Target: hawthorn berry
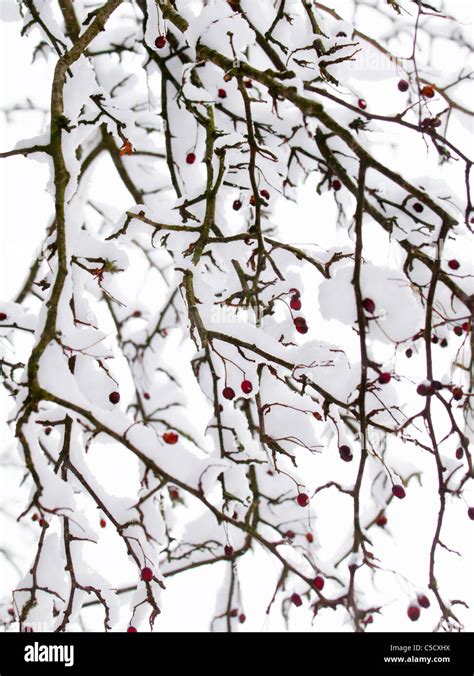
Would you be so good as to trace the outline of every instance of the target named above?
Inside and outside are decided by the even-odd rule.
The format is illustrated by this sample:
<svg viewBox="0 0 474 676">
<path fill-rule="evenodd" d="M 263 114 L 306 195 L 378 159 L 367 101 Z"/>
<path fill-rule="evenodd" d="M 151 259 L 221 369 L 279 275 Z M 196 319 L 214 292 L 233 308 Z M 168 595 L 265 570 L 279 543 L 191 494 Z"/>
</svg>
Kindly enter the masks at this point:
<svg viewBox="0 0 474 676">
<path fill-rule="evenodd" d="M 323 577 L 318 575 L 319 576 L 316 576 L 313 582 L 314 586 L 318 591 L 322 591 L 323 587 L 324 589 L 325 581 Z"/>
<path fill-rule="evenodd" d="M 339 448 L 339 454 L 342 460 L 346 462 L 348 462 L 352 461 L 353 457 L 350 447 L 346 445 L 341 445 Z"/>
<path fill-rule="evenodd" d="M 462 327 L 463 331 L 466 331 L 464 332 L 469 333 L 470 329 L 470 325 L 469 321 L 465 321 L 467 322 L 463 322 Z"/>
<path fill-rule="evenodd" d="M 399 499 L 403 499 L 406 495 L 404 487 L 402 485 L 394 484 L 392 487 L 392 492 L 393 496 L 399 498 Z"/>
<path fill-rule="evenodd" d="M 422 383 L 420 384 L 419 384 L 416 390 L 417 393 L 421 396 L 429 396 L 433 394 L 433 390 L 431 386 L 428 386 Z"/>
<path fill-rule="evenodd" d="M 256 196 L 252 194 L 249 201 L 251 205 L 251 206 L 255 206 L 256 202 L 255 197 Z"/>
<path fill-rule="evenodd" d="M 405 352 L 405 354 L 407 358 L 411 358 L 413 355 L 413 350 L 410 348 L 408 348 Z"/>
<path fill-rule="evenodd" d="M 299 311 L 300 310 L 302 305 L 299 297 L 295 295 L 294 297 L 293 295 L 290 301 L 290 305 L 291 309 L 295 311 Z"/>
<path fill-rule="evenodd" d="M 144 392 L 143 395 L 144 399 L 146 400 L 150 400 L 150 394 L 148 392 Z"/>
<path fill-rule="evenodd" d="M 455 456 L 458 460 L 462 459 L 463 455 L 463 450 L 460 446 L 456 451 Z"/>
<path fill-rule="evenodd" d="M 290 540 L 294 539 L 295 535 L 294 531 L 290 530 L 289 530 L 285 533 L 285 537 Z"/>
<path fill-rule="evenodd" d="M 305 493 L 299 493 L 297 497 L 297 504 L 301 507 L 306 507 L 309 503 L 310 500 L 308 495 Z"/>
<path fill-rule="evenodd" d="M 52 428 L 51 427 L 47 427 L 45 430 L 45 433 L 48 437 L 51 434 L 52 430 Z"/>
<path fill-rule="evenodd" d="M 195 153 L 191 152 L 187 154 L 186 159 L 186 163 L 190 165 L 194 164 L 195 160 L 196 162 L 196 157 Z"/>
<path fill-rule="evenodd" d="M 358 102 L 358 106 L 361 110 L 365 110 L 367 107 L 367 102 L 363 99 L 359 99 Z"/>
<path fill-rule="evenodd" d="M 447 347 L 448 343 L 447 339 L 445 338 L 443 338 L 440 343 L 440 347 L 444 348 Z"/>
<path fill-rule="evenodd" d="M 420 613 L 420 609 L 418 606 L 412 605 L 407 609 L 407 614 L 411 621 L 415 621 L 419 619 Z"/>
<path fill-rule="evenodd" d="M 305 324 L 298 324 L 300 325 L 296 325 L 295 327 L 298 333 L 302 334 L 306 334 L 308 331 L 308 326 Z"/>
<path fill-rule="evenodd" d="M 460 266 L 460 263 L 455 259 L 451 259 L 448 261 L 448 265 L 450 269 L 454 270 L 458 270 Z"/>
<path fill-rule="evenodd" d="M 299 594 L 295 593 L 293 593 L 291 597 L 291 601 L 296 607 L 300 607 L 302 604 L 302 600 Z"/>
<path fill-rule="evenodd" d="M 218 97 L 222 99 L 223 99 L 227 97 L 227 93 L 225 89 L 221 88 L 219 88 L 218 91 Z"/>
<path fill-rule="evenodd" d="M 297 297 L 300 297 L 301 293 L 299 289 L 295 288 L 291 288 L 289 291 L 290 294 Z"/>
<path fill-rule="evenodd" d="M 399 91 L 404 92 L 406 92 L 407 91 L 409 87 L 409 83 L 406 80 L 402 79 L 398 82 L 398 87 Z"/>
<path fill-rule="evenodd" d="M 376 307 L 375 302 L 370 298 L 364 298 L 362 302 L 363 307 L 368 313 L 373 314 L 374 314 Z"/>
<path fill-rule="evenodd" d="M 34 521 L 37 521 L 38 519 L 38 514 L 34 513 L 31 518 L 33 522 Z"/>
<path fill-rule="evenodd" d="M 141 579 L 146 582 L 150 582 L 153 578 L 153 573 L 152 569 L 148 567 L 144 567 L 141 572 Z"/>
<path fill-rule="evenodd" d="M 5 321 L 7 319 L 7 315 L 3 312 L 0 312 L 0 321 Z"/>
<path fill-rule="evenodd" d="M 179 438 L 179 436 L 176 432 L 172 431 L 168 431 L 164 433 L 163 433 L 162 437 L 164 442 L 167 444 L 172 445 L 176 444 Z"/>
<path fill-rule="evenodd" d="M 240 200 L 236 199 L 233 203 L 233 210 L 236 211 L 240 210 L 242 206 L 242 202 Z"/>
<path fill-rule="evenodd" d="M 439 391 L 442 389 L 443 389 L 443 385 L 440 381 L 436 380 L 433 380 L 431 384 L 431 386 L 434 390 Z"/>
<path fill-rule="evenodd" d="M 241 613 L 238 618 L 240 623 L 242 624 L 245 623 L 246 619 L 246 615 L 243 613 Z"/>
<path fill-rule="evenodd" d="M 338 191 L 341 189 L 342 185 L 339 179 L 334 179 L 331 184 L 332 187 L 334 191 Z"/>
<path fill-rule="evenodd" d="M 463 392 L 461 388 L 459 387 L 455 387 L 452 391 L 453 399 L 457 401 L 461 400 L 463 396 Z"/>
<path fill-rule="evenodd" d="M 424 208 L 422 204 L 418 202 L 416 202 L 413 206 L 414 211 L 418 213 L 422 213 L 424 210 Z"/>
<path fill-rule="evenodd" d="M 234 399 L 235 395 L 235 390 L 234 392 L 233 388 L 227 386 L 223 389 L 222 394 L 225 399 L 230 400 Z"/>
<path fill-rule="evenodd" d="M 307 542 L 310 543 L 310 544 L 314 542 L 314 537 L 312 533 L 306 533 L 305 537 L 306 537 Z"/>
<path fill-rule="evenodd" d="M 434 86 L 430 85 L 426 85 L 422 88 L 421 92 L 424 97 L 429 98 L 433 98 L 435 94 Z"/>
<path fill-rule="evenodd" d="M 453 332 L 459 337 L 463 335 L 463 331 L 462 326 L 458 325 L 457 325 L 453 328 Z"/>
<path fill-rule="evenodd" d="M 100 526 L 101 528 L 105 528 L 106 526 L 106 520 L 102 518 L 101 520 L 100 518 Z"/>
<path fill-rule="evenodd" d="M 431 339 L 431 341 L 433 344 L 437 344 L 439 341 L 438 337 L 435 335 L 433 335 Z"/>
<path fill-rule="evenodd" d="M 242 392 L 245 394 L 249 394 L 251 393 L 253 389 L 253 385 L 250 381 L 246 379 L 242 381 L 241 386 Z"/>
<path fill-rule="evenodd" d="M 383 514 L 382 514 L 377 518 L 375 523 L 380 527 L 384 527 L 387 523 L 388 521 L 387 517 Z"/>
<path fill-rule="evenodd" d="M 233 555 L 233 551 L 234 553 L 233 547 L 230 545 L 225 545 L 224 549 L 224 553 L 227 558 L 231 558 Z"/>
<path fill-rule="evenodd" d="M 137 633 L 137 629 L 135 627 L 131 626 L 129 626 L 127 630 L 127 633 Z"/>
<path fill-rule="evenodd" d="M 115 391 L 109 394 L 109 401 L 113 404 L 115 405 L 116 404 L 120 401 L 120 396 L 119 392 Z"/>
<path fill-rule="evenodd" d="M 474 520 L 474 507 L 469 507 L 468 510 L 468 517 L 472 520 Z"/>
<path fill-rule="evenodd" d="M 253 81 L 248 79 L 244 81 L 244 86 L 247 88 L 251 88 L 253 85 Z"/>
<path fill-rule="evenodd" d="M 391 377 L 390 373 L 386 372 L 382 372 L 379 376 L 378 381 L 381 384 L 387 384 L 390 382 L 391 378 Z"/>
<path fill-rule="evenodd" d="M 270 194 L 268 190 L 264 189 L 263 188 L 260 192 L 261 196 L 266 200 L 268 201 L 270 198 Z"/>
<path fill-rule="evenodd" d="M 161 35 L 157 37 L 155 41 L 155 46 L 159 49 L 163 49 L 166 45 L 167 44 L 167 40 L 165 36 L 163 35 Z"/>
<path fill-rule="evenodd" d="M 423 608 L 429 608 L 430 606 L 430 602 L 426 595 L 422 594 L 417 596 L 417 600 L 419 605 Z"/>
</svg>

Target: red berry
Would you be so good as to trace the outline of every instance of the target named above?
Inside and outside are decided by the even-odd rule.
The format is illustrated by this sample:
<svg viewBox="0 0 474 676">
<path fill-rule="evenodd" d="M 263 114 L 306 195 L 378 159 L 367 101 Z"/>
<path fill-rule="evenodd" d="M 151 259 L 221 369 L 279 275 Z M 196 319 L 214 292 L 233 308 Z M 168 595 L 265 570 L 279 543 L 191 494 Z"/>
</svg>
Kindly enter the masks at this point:
<svg viewBox="0 0 474 676">
<path fill-rule="evenodd" d="M 109 401 L 113 404 L 117 404 L 120 400 L 120 396 L 119 392 L 115 391 L 109 394 Z"/>
<path fill-rule="evenodd" d="M 469 507 L 468 510 L 468 517 L 472 520 L 474 520 L 474 507 Z"/>
<path fill-rule="evenodd" d="M 324 578 L 321 576 L 316 576 L 313 582 L 314 586 L 318 591 L 322 591 L 323 587 L 324 589 L 325 582 Z"/>
<path fill-rule="evenodd" d="M 230 387 L 225 387 L 222 392 L 224 398 L 230 400 L 234 399 L 235 395 L 235 391 Z"/>
<path fill-rule="evenodd" d="M 237 211 L 241 209 L 242 206 L 242 202 L 239 200 L 235 200 L 233 203 L 233 210 Z"/>
<path fill-rule="evenodd" d="M 462 326 L 458 325 L 456 325 L 453 329 L 454 334 L 460 337 L 463 335 L 463 331 Z"/>
<path fill-rule="evenodd" d="M 255 196 L 253 195 L 251 195 L 250 200 L 249 200 L 251 205 L 254 206 L 255 206 L 256 200 L 255 201 Z"/>
<path fill-rule="evenodd" d="M 146 392 L 143 395 L 144 399 L 146 400 L 150 400 L 150 394 Z"/>
<path fill-rule="evenodd" d="M 294 539 L 295 535 L 295 534 L 292 530 L 288 530 L 285 534 L 285 536 L 286 538 L 291 540 Z"/>
<path fill-rule="evenodd" d="M 238 609 L 232 609 L 229 613 L 230 617 L 237 617 L 238 615 Z"/>
<path fill-rule="evenodd" d="M 191 152 L 192 153 L 188 153 L 186 157 L 186 163 L 190 165 L 193 164 L 196 160 L 196 156 L 195 154 Z"/>
<path fill-rule="evenodd" d="M 363 307 L 368 313 L 372 314 L 375 312 L 376 306 L 374 301 L 370 298 L 364 298 L 362 302 Z"/>
<path fill-rule="evenodd" d="M 398 497 L 396 498 L 403 499 L 406 495 L 405 490 L 403 486 L 396 484 L 392 486 L 392 492 L 393 496 Z"/>
<path fill-rule="evenodd" d="M 38 519 L 38 514 L 34 513 L 31 518 L 33 522 L 34 521 L 37 521 Z"/>
<path fill-rule="evenodd" d="M 308 495 L 305 493 L 299 493 L 297 497 L 297 504 L 301 507 L 306 507 L 309 503 L 310 500 Z"/>
<path fill-rule="evenodd" d="M 447 339 L 445 338 L 443 338 L 440 343 L 440 346 L 443 348 L 447 347 L 448 343 Z"/>
<path fill-rule="evenodd" d="M 460 446 L 456 451 L 455 456 L 458 460 L 462 459 L 463 455 L 463 450 Z"/>
<path fill-rule="evenodd" d="M 291 300 L 290 301 L 290 305 L 291 309 L 295 311 L 299 311 L 300 310 L 302 305 L 301 302 L 300 298 L 297 296 L 292 296 Z"/>
<path fill-rule="evenodd" d="M 167 44 L 167 40 L 165 36 L 163 35 L 161 35 L 157 37 L 155 41 L 155 46 L 159 49 L 163 49 L 166 45 Z"/>
<path fill-rule="evenodd" d="M 342 185 L 339 179 L 334 179 L 331 184 L 332 187 L 334 191 L 338 191 L 341 189 Z"/>
<path fill-rule="evenodd" d="M 421 93 L 424 97 L 429 98 L 433 98 L 435 94 L 434 86 L 430 85 L 425 85 L 422 89 Z"/>
<path fill-rule="evenodd" d="M 152 569 L 148 567 L 144 567 L 141 572 L 141 579 L 146 582 L 150 582 L 153 578 L 153 573 Z"/>
<path fill-rule="evenodd" d="M 7 315 L 3 312 L 0 312 L 0 321 L 5 321 L 7 319 Z"/>
<path fill-rule="evenodd" d="M 297 297 L 300 297 L 301 293 L 297 288 L 291 288 L 289 291 L 290 294 Z"/>
<path fill-rule="evenodd" d="M 14 612 L 13 608 L 8 608 L 8 614 L 12 617 L 14 617 Z"/>
<path fill-rule="evenodd" d="M 51 427 L 47 427 L 45 430 L 45 433 L 48 437 L 51 434 L 52 430 L 52 428 Z"/>
<path fill-rule="evenodd" d="M 131 626 L 129 626 L 127 630 L 127 633 L 137 633 L 137 629 L 135 627 Z"/>
<path fill-rule="evenodd" d="M 409 83 L 405 80 L 403 79 L 398 82 L 398 88 L 401 92 L 405 92 L 407 91 L 409 87 Z"/>
<path fill-rule="evenodd" d="M 435 390 L 440 391 L 442 388 L 443 390 L 443 385 L 440 381 L 436 380 L 433 380 L 431 384 L 431 387 Z"/>
<path fill-rule="evenodd" d="M 264 189 L 263 188 L 260 192 L 261 196 L 266 200 L 268 201 L 270 198 L 270 194 L 268 190 Z"/>
<path fill-rule="evenodd" d="M 40 527 L 48 528 L 48 524 L 46 520 L 42 518 L 40 518 L 38 524 L 39 522 Z"/>
<path fill-rule="evenodd" d="M 463 392 L 461 388 L 459 387 L 455 387 L 452 391 L 453 399 L 457 401 L 461 400 L 463 396 Z"/>
<path fill-rule="evenodd" d="M 245 623 L 246 619 L 246 618 L 245 614 L 241 613 L 239 616 L 239 621 L 241 624 Z"/>
<path fill-rule="evenodd" d="M 458 270 L 460 266 L 460 264 L 456 259 L 452 259 L 448 261 L 448 265 L 450 269 L 454 270 Z"/>
<path fill-rule="evenodd" d="M 363 110 L 365 110 L 367 107 L 367 102 L 363 99 L 359 99 L 358 102 L 358 107 Z"/>
<path fill-rule="evenodd" d="M 308 331 L 309 330 L 307 325 L 305 324 L 303 325 L 298 325 L 295 327 L 298 333 L 302 334 L 306 334 Z"/>
<path fill-rule="evenodd" d="M 405 353 L 405 354 L 407 358 L 411 358 L 413 355 L 413 350 L 410 348 L 408 348 Z"/>
<path fill-rule="evenodd" d="M 391 378 L 391 377 L 390 373 L 386 372 L 384 372 L 379 375 L 378 382 L 381 384 L 387 384 L 390 382 Z"/>
<path fill-rule="evenodd" d="M 225 545 L 224 549 L 224 553 L 227 558 L 231 558 L 233 555 L 233 551 L 234 553 L 233 547 L 229 545 Z"/>
<path fill-rule="evenodd" d="M 411 621 L 415 621 L 419 619 L 420 613 L 420 608 L 417 606 L 412 605 L 411 607 L 410 605 L 407 611 L 407 614 Z"/>
<path fill-rule="evenodd" d="M 252 87 L 253 84 L 251 80 L 245 80 L 244 83 L 245 87 L 248 88 Z"/>
<path fill-rule="evenodd" d="M 218 94 L 219 98 L 223 99 L 227 97 L 227 94 L 225 89 L 221 88 L 218 89 Z"/>
<path fill-rule="evenodd" d="M 418 202 L 416 202 L 413 206 L 414 211 L 418 213 L 422 213 L 424 210 L 424 208 L 422 204 Z"/>
<path fill-rule="evenodd" d="M 467 321 L 462 324 L 462 328 L 467 334 L 470 330 L 470 323 Z"/>
<path fill-rule="evenodd" d="M 293 593 L 291 597 L 291 601 L 296 607 L 300 607 L 302 604 L 302 600 L 299 594 L 295 593 Z"/>
<path fill-rule="evenodd" d="M 386 516 L 382 514 L 376 520 L 376 525 L 378 525 L 379 527 L 383 527 L 387 524 L 387 520 L 388 521 Z"/>
<path fill-rule="evenodd" d="M 417 600 L 419 605 L 424 608 L 429 608 L 430 606 L 430 602 L 426 595 L 418 595 Z"/>
<path fill-rule="evenodd" d="M 162 437 L 164 442 L 167 444 L 173 445 L 177 443 L 179 436 L 176 432 L 170 431 L 163 433 Z"/>
<path fill-rule="evenodd" d="M 339 454 L 342 460 L 346 462 L 348 462 L 352 461 L 353 457 L 350 447 L 346 445 L 341 445 L 339 448 Z"/>
<path fill-rule="evenodd" d="M 252 392 L 253 388 L 253 387 L 252 383 L 248 380 L 243 380 L 241 384 L 241 388 L 244 394 L 249 394 Z"/>
<path fill-rule="evenodd" d="M 314 537 L 312 533 L 306 533 L 306 535 L 305 536 L 308 543 L 313 543 L 314 541 Z"/>
<path fill-rule="evenodd" d="M 420 384 L 419 384 L 416 391 L 421 396 L 429 396 L 433 394 L 433 390 L 431 386 L 428 386 L 422 383 Z"/>
<path fill-rule="evenodd" d="M 100 526 L 101 528 L 105 528 L 106 526 L 106 521 L 105 519 L 101 519 L 100 522 Z"/>
<path fill-rule="evenodd" d="M 142 316 L 142 312 L 140 310 L 136 310 L 132 313 L 132 317 L 136 318 L 140 318 Z"/>
</svg>

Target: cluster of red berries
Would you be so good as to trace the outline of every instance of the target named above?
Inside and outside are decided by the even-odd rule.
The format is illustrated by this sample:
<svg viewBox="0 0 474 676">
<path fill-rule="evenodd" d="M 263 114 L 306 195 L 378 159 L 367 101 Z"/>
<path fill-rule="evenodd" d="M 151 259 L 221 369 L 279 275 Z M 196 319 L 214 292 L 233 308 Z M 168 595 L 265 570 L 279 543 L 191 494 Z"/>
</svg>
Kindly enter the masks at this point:
<svg viewBox="0 0 474 676">
<path fill-rule="evenodd" d="M 223 397 L 228 400 L 232 400 L 235 398 L 236 394 L 233 388 L 229 386 L 223 387 L 222 393 Z M 241 383 L 241 389 L 244 394 L 250 394 L 253 390 L 253 386 L 250 380 L 244 379 Z"/>
<path fill-rule="evenodd" d="M 239 613 L 238 609 L 233 608 L 229 612 L 229 617 L 234 618 L 238 617 L 240 623 L 243 624 L 246 620 L 246 615 L 243 613 Z"/>
<path fill-rule="evenodd" d="M 430 607 L 430 602 L 426 595 L 420 594 L 417 598 L 418 605 L 412 604 L 408 607 L 407 612 L 408 617 L 412 621 L 417 621 L 420 616 L 420 607 L 425 609 Z"/>
<path fill-rule="evenodd" d="M 294 311 L 300 311 L 302 306 L 301 298 L 301 294 L 299 290 L 295 288 L 290 289 L 291 296 L 290 301 L 290 308 Z M 301 334 L 306 334 L 309 330 L 305 317 L 294 317 L 293 321 L 296 331 Z"/>
</svg>

